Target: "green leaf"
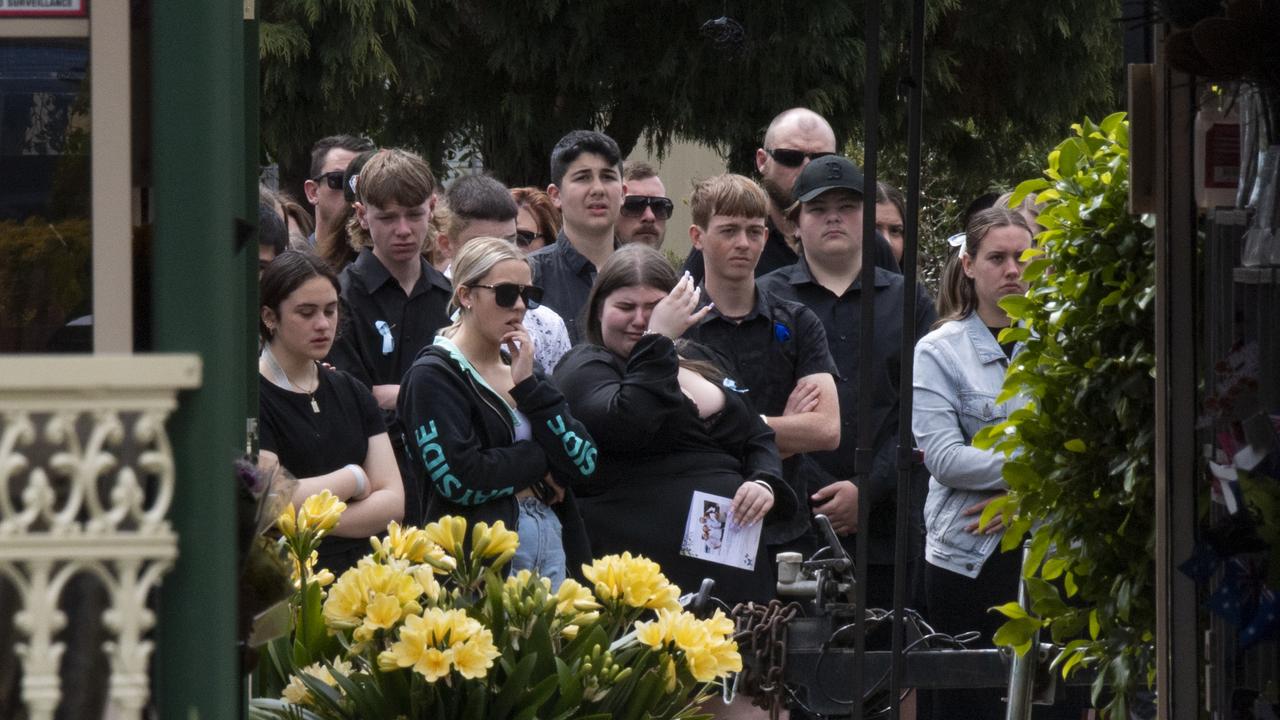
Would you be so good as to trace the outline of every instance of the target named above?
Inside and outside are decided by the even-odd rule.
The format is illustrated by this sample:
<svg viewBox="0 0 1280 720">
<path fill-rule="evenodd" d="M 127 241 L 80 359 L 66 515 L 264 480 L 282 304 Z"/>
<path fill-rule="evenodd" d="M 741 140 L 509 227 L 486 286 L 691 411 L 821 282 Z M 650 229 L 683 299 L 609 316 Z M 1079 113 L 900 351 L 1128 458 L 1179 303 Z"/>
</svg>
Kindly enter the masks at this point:
<svg viewBox="0 0 1280 720">
<path fill-rule="evenodd" d="M 1032 305 L 1032 301 L 1024 295 L 1018 295 L 1014 294 L 1005 296 L 998 301 L 998 305 L 1006 311 L 1011 319 L 1020 319 L 1027 316 Z"/>
<path fill-rule="evenodd" d="M 1049 182 L 1041 177 L 1020 182 L 1015 189 L 1009 201 L 1011 207 L 1016 207 L 1020 205 L 1030 193 L 1037 193 L 1049 187 Z"/>
<path fill-rule="evenodd" d="M 509 674 L 501 690 L 493 700 L 491 717 L 498 718 L 504 718 L 509 716 L 528 684 L 537 660 L 536 653 L 529 653 L 520 659 L 513 670 Z"/>
<path fill-rule="evenodd" d="M 1054 580 L 1061 576 L 1064 571 L 1070 566 L 1071 561 L 1069 557 L 1056 556 L 1046 560 L 1041 571 L 1041 576 L 1046 580 Z"/>
<path fill-rule="evenodd" d="M 1038 619 L 1031 617 L 1009 619 L 992 636 L 993 643 L 999 646 L 1011 647 L 1020 655 L 1024 655 L 1031 647 L 1034 641 L 1035 635 L 1041 627 L 1041 623 Z"/>
<path fill-rule="evenodd" d="M 985 528 L 990 524 L 997 514 L 1001 513 L 1008 503 L 1008 495 L 995 497 L 989 502 L 980 515 L 978 523 L 980 528 Z"/>
<path fill-rule="evenodd" d="M 544 704 L 551 698 L 558 686 L 558 676 L 552 675 L 545 678 L 526 693 L 520 700 L 520 710 L 515 716 L 515 720 L 533 720 L 539 716 L 539 712 Z"/>
<path fill-rule="evenodd" d="M 1063 447 L 1067 450 L 1076 453 L 1083 453 L 1087 451 L 1086 443 L 1081 438 L 1073 438 L 1063 443 Z"/>
<path fill-rule="evenodd" d="M 1010 460 L 1005 462 L 1002 470 L 1002 474 L 1007 484 L 1012 488 L 1019 488 L 1034 485 L 1038 479 L 1038 475 L 1032 467 L 1026 463 L 1018 460 Z"/>
<path fill-rule="evenodd" d="M 1029 617 L 1028 611 L 1015 601 L 1011 601 L 1002 605 L 990 608 L 1011 619 L 1017 619 Z"/>
<path fill-rule="evenodd" d="M 1029 282 L 1041 279 L 1046 271 L 1053 266 L 1052 260 L 1045 258 L 1041 258 L 1030 261 L 1023 270 L 1023 279 Z"/>
<path fill-rule="evenodd" d="M 559 685 L 559 695 L 557 702 L 552 711 L 553 716 L 574 712 L 582 701 L 584 691 L 579 674 L 560 658 L 556 658 L 556 666 Z"/>
<path fill-rule="evenodd" d="M 1040 566 L 1051 545 L 1051 537 L 1048 532 L 1042 530 L 1036 532 L 1032 538 L 1022 565 L 1022 577 L 1032 577 Z"/>
</svg>

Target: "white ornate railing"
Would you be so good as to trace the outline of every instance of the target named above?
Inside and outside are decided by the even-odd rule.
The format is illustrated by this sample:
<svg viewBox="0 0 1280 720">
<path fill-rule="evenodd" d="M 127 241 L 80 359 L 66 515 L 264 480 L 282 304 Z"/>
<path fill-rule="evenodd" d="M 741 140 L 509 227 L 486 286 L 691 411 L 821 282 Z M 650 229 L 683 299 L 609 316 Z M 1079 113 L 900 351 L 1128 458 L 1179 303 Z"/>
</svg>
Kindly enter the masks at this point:
<svg viewBox="0 0 1280 720">
<path fill-rule="evenodd" d="M 58 606 L 62 591 L 72 577 L 85 572 L 101 581 L 110 601 L 101 621 L 111 638 L 103 647 L 110 664 L 107 718 L 139 718 L 149 695 L 148 664 L 153 645 L 146 635 L 156 621 L 147 604 L 148 595 L 177 557 L 177 538 L 166 517 L 175 490 L 174 462 L 164 422 L 175 408 L 177 391 L 201 384 L 201 363 L 197 355 L 133 355 L 129 356 L 0 356 L 0 572 L 17 588 L 18 604 L 14 618 L 18 639 L 16 651 L 22 667 L 21 696 L 31 720 L 52 720 L 62 695 L 58 669 L 66 646 L 56 636 L 68 620 Z"/>
</svg>

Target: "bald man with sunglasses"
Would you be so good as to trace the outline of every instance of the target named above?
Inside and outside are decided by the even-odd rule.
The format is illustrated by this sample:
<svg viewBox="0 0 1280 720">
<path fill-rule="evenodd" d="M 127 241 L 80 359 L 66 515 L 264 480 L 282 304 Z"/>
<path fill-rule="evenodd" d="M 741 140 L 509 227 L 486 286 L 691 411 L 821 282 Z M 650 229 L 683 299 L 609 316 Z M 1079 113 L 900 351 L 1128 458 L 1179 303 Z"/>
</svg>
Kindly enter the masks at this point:
<svg viewBox="0 0 1280 720">
<path fill-rule="evenodd" d="M 786 110 L 774 117 L 765 133 L 762 146 L 756 150 L 755 160 L 761 186 L 766 192 L 769 202 L 767 223 L 768 237 L 755 270 L 756 278 L 778 269 L 792 265 L 799 259 L 795 227 L 787 217 L 787 212 L 794 203 L 792 189 L 801 172 L 813 159 L 836 154 L 838 145 L 833 128 L 822 116 L 806 108 L 797 107 Z M 887 241 L 877 234 L 875 250 L 876 265 L 896 273 L 900 270 Z M 693 249 L 683 267 L 700 282 L 705 275 L 705 266 L 701 251 Z"/>
</svg>

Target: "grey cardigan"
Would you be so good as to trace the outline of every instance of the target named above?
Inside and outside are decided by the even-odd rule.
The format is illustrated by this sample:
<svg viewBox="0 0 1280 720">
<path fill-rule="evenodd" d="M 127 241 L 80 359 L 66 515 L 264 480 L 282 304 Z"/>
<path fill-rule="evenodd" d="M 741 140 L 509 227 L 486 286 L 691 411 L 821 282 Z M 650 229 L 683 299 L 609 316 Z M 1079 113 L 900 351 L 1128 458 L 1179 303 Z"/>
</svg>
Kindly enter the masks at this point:
<svg viewBox="0 0 1280 720">
<path fill-rule="evenodd" d="M 1010 413 L 1026 404 L 1026 399 L 1018 396 L 1003 403 L 996 403 L 1009 364 L 1005 354 L 976 312 L 962 319 L 950 321 L 924 337 L 916 344 L 912 428 L 918 446 L 923 450 L 925 464 L 931 475 L 924 513 L 926 535 L 925 558 L 928 563 L 974 579 L 999 545 L 1002 533 L 988 535 L 974 534 L 964 529 L 979 516 L 964 516 L 962 510 L 1008 489 L 1001 474 L 1005 455 L 971 446 L 973 437 L 980 428 L 1004 421 Z"/>
</svg>

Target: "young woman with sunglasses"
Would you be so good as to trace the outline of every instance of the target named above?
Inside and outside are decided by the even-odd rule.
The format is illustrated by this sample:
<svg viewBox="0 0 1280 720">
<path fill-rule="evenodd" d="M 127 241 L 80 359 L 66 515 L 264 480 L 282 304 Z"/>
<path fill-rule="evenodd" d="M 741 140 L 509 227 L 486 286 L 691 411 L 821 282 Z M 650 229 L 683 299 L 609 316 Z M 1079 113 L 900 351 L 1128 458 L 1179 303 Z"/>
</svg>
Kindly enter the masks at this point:
<svg viewBox="0 0 1280 720">
<path fill-rule="evenodd" d="M 398 406 L 419 480 L 428 486 L 427 519 L 449 514 L 461 515 L 473 522 L 501 522 L 519 534 L 520 544 L 510 570 L 529 569 L 552 579 L 554 587 L 591 557 L 571 487 L 592 476 L 597 462 L 595 445 L 583 426 L 572 417 L 560 392 L 534 369 L 534 345 L 522 322 L 529 304 L 541 298 L 541 289 L 533 286 L 527 259 L 511 242 L 497 238 L 471 239 L 452 260 L 453 292 L 450 308 L 457 318 L 418 358 L 403 379 Z"/>
<path fill-rule="evenodd" d="M 318 551 L 319 565 L 339 574 L 369 552 L 368 536 L 384 532 L 389 522 L 402 519 L 404 508 L 403 485 L 384 421 L 369 389 L 345 372 L 320 368 L 319 362 L 330 352 L 338 326 L 339 282 L 335 273 L 318 256 L 290 250 L 275 258 L 260 275 L 260 334 L 263 346 L 259 362 L 259 401 L 260 463 L 265 469 L 279 465 L 300 479 L 292 499 L 296 507 L 309 496 L 327 490 L 349 505 L 333 533 L 323 541 Z"/>
<path fill-rule="evenodd" d="M 578 345 L 563 358 L 554 375 L 574 411 L 602 445 L 599 476 L 580 487 L 580 503 L 594 551 L 599 555 L 628 551 L 645 555 L 660 563 L 665 574 L 685 591 L 696 591 L 704 577 L 716 580 L 715 596 L 728 603 L 773 598 L 771 561 L 761 544 L 754 549 L 755 565 L 752 571 L 689 556 L 681 552 L 691 511 L 701 517 L 704 507 L 691 508 L 694 490 L 731 499 L 729 523 L 746 527 L 774 515 L 787 518 L 796 501 L 781 479 L 781 464 L 772 431 L 752 409 L 733 382 L 713 363 L 711 353 L 692 346 L 677 346 L 676 340 L 708 310 L 698 308 L 698 292 L 687 275 L 679 280 L 668 261 L 657 251 L 638 242 L 617 250 L 600 270 L 588 299 L 585 332 L 589 344 Z"/>
<path fill-rule="evenodd" d="M 517 245 L 524 253 L 528 254 L 556 242 L 562 224 L 559 211 L 545 192 L 533 187 L 520 187 L 509 190 L 519 209 L 517 219 Z"/>
</svg>

